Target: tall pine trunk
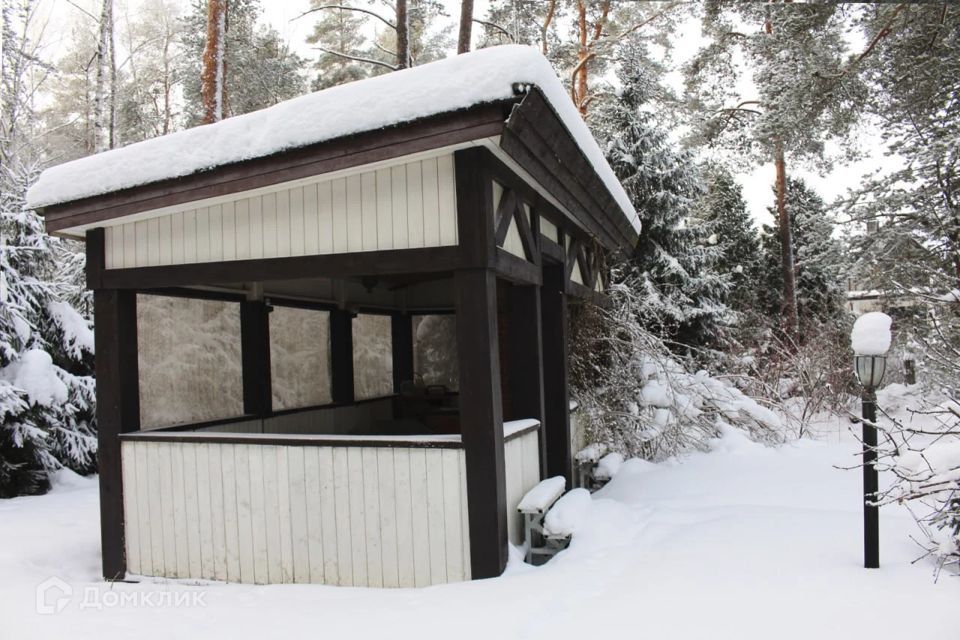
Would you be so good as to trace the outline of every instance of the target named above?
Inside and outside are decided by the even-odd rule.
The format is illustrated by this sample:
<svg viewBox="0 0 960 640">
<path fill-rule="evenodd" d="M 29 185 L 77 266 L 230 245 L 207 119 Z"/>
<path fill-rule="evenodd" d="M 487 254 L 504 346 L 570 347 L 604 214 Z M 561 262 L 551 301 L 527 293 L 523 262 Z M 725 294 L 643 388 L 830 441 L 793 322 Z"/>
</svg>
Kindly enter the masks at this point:
<svg viewBox="0 0 960 640">
<path fill-rule="evenodd" d="M 224 112 L 225 95 L 224 91 L 225 73 L 224 53 L 226 30 L 227 0 L 208 0 L 206 32 L 206 39 L 202 60 L 201 83 L 201 94 L 203 105 L 203 123 L 208 124 L 222 120 Z"/>
<path fill-rule="evenodd" d="M 786 205 L 786 190 L 787 186 L 784 151 L 782 142 L 778 137 L 774 144 L 774 160 L 776 172 L 775 188 L 776 200 L 776 206 L 779 228 L 781 251 L 781 265 L 783 284 L 783 290 L 782 313 L 784 330 L 790 337 L 796 337 L 798 328 L 798 317 L 793 249 L 792 227 L 790 217 Z"/>
<path fill-rule="evenodd" d="M 409 21 L 407 7 L 407 0 L 396 0 L 396 23 L 397 69 L 403 69 L 411 66 L 411 61 L 409 39 Z"/>
<path fill-rule="evenodd" d="M 113 36 L 113 0 L 102 0 L 97 51 L 97 68 L 94 101 L 94 122 L 93 133 L 94 151 L 99 152 L 114 147 L 115 111 L 114 86 L 116 77 Z"/>
<path fill-rule="evenodd" d="M 474 0 L 461 0 L 461 12 L 459 28 L 458 46 L 457 50 L 458 54 L 469 52 L 471 47 L 472 28 L 474 7 Z"/>
</svg>

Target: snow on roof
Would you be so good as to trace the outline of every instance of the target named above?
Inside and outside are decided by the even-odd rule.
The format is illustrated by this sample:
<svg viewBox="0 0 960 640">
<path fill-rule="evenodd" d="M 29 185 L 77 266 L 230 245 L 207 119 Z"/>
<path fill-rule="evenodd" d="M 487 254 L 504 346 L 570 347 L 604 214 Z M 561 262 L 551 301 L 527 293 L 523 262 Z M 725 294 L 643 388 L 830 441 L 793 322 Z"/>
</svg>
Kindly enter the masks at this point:
<svg viewBox="0 0 960 640">
<path fill-rule="evenodd" d="M 544 94 L 638 233 L 640 221 L 626 194 L 548 61 L 533 47 L 506 45 L 482 50 L 308 94 L 265 109 L 145 141 L 55 166 L 45 170 L 27 194 L 28 207 L 38 208 L 85 198 L 206 170 L 360 132 L 370 131 L 441 113 L 512 98 L 514 83 L 536 85 Z"/>
</svg>

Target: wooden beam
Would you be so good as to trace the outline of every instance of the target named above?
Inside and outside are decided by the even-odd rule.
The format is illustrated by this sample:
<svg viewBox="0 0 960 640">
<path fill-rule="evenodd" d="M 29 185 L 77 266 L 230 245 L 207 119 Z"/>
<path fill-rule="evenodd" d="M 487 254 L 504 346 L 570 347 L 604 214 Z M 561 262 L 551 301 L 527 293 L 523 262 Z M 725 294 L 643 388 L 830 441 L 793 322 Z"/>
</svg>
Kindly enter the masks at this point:
<svg viewBox="0 0 960 640">
<path fill-rule="evenodd" d="M 511 361 L 511 369 L 509 379 L 510 388 L 509 392 L 510 404 L 504 416 L 506 420 L 533 419 L 543 421 L 544 405 L 541 300 L 539 286 L 508 286 L 507 335 Z M 541 478 L 546 470 L 545 466 L 546 460 L 545 439 L 541 432 L 540 447 Z"/>
<path fill-rule="evenodd" d="M 272 378 L 270 352 L 269 317 L 269 307 L 262 301 L 243 301 L 240 306 L 241 316 L 241 347 L 244 414 L 265 418 L 272 414 Z"/>
<path fill-rule="evenodd" d="M 541 302 L 544 403 L 543 436 L 545 440 L 547 477 L 562 475 L 567 479 L 567 487 L 572 487 L 572 460 L 568 386 L 568 340 L 567 333 L 568 311 L 564 284 L 566 280 L 565 267 L 562 263 L 548 263 L 543 267 L 544 283 L 540 290 Z"/>
<path fill-rule="evenodd" d="M 297 279 L 316 277 L 342 278 L 367 275 L 372 276 L 420 273 L 425 274 L 449 272 L 460 266 L 460 252 L 456 246 L 375 251 L 278 258 L 243 260 L 106 270 L 101 277 L 106 287 L 121 289 L 132 289 L 194 286 L 208 284 Z"/>
<path fill-rule="evenodd" d="M 136 293 L 99 289 L 94 292 L 96 392 L 97 405 L 101 540 L 103 577 L 108 580 L 124 580 L 126 571 L 122 471 L 121 461 L 120 434 L 139 430 L 140 426 Z"/>
<path fill-rule="evenodd" d="M 567 251 L 565 269 L 565 276 L 568 281 L 571 278 L 573 269 L 577 262 L 578 255 L 581 244 L 577 238 L 571 238 Z"/>
<path fill-rule="evenodd" d="M 99 289 L 103 287 L 102 280 L 102 274 L 105 268 L 105 231 L 102 227 L 89 230 L 86 234 L 85 247 L 86 257 L 85 272 L 87 288 L 93 290 Z"/>
<path fill-rule="evenodd" d="M 458 151 L 454 153 L 458 231 L 460 242 L 461 267 L 487 268 L 493 264 L 497 247 L 495 238 L 494 219 L 493 186 L 487 168 L 487 159 L 491 154 L 486 149 L 476 147 Z"/>
<path fill-rule="evenodd" d="M 354 402 L 353 331 L 353 316 L 349 311 L 342 309 L 337 309 L 330 312 L 331 396 L 334 404 L 346 404 Z"/>
<path fill-rule="evenodd" d="M 503 246 L 508 232 L 511 221 L 513 220 L 517 204 L 518 196 L 513 190 L 508 188 L 504 190 L 501 196 L 500 201 L 497 205 L 497 211 L 495 219 L 495 237 L 497 246 Z"/>
<path fill-rule="evenodd" d="M 497 319 L 496 278 L 492 270 L 486 269 L 457 270 L 455 277 L 461 435 L 465 452 L 472 577 L 476 579 L 499 576 L 506 566 L 508 555 L 503 425 Z"/>
<path fill-rule="evenodd" d="M 240 192 L 372 163 L 497 135 L 502 131 L 511 100 L 466 110 L 442 114 L 380 130 L 360 133 L 266 156 L 219 167 L 215 169 L 62 204 L 45 207 L 40 212 L 46 219 L 47 232 L 52 232 L 113 219 L 141 212 Z"/>
<path fill-rule="evenodd" d="M 515 283 L 538 285 L 542 283 L 541 267 L 512 254 L 505 250 L 497 248 L 494 264 L 494 269 L 498 276 Z"/>
<path fill-rule="evenodd" d="M 394 391 L 400 393 L 402 382 L 414 380 L 414 352 L 412 322 L 412 316 L 407 313 L 394 313 L 391 317 L 393 375 Z"/>
<path fill-rule="evenodd" d="M 528 260 L 538 265 L 541 263 L 540 251 L 532 230 L 531 224 L 526 214 L 524 204 L 521 199 L 518 204 L 515 217 L 525 254 Z"/>
</svg>

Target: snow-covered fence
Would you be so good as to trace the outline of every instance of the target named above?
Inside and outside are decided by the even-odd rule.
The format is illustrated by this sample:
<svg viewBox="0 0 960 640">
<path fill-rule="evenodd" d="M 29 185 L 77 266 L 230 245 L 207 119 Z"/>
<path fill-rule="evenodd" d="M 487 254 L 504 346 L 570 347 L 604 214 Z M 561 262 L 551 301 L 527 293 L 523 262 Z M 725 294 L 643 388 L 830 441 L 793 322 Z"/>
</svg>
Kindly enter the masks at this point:
<svg viewBox="0 0 960 640">
<path fill-rule="evenodd" d="M 152 433 L 126 436 L 122 446 L 127 565 L 129 573 L 170 578 L 206 579 L 248 583 L 319 583 L 350 586 L 415 587 L 470 579 L 469 536 L 464 455 L 457 436 L 370 439 L 366 446 L 329 436 Z"/>
<path fill-rule="evenodd" d="M 471 579 L 465 459 L 459 435 L 403 436 L 231 433 L 208 430 L 192 432 L 139 432 L 122 435 L 125 548 L 128 572 L 135 575 L 263 584 L 286 583 L 319 583 L 348 586 L 416 587 Z M 511 541 L 519 545 L 522 525 L 515 508 L 524 494 L 540 480 L 539 421 L 523 420 L 504 424 L 507 502 Z"/>
<path fill-rule="evenodd" d="M 522 515 L 517 511 L 517 507 L 525 494 L 540 482 L 539 422 L 535 420 L 519 420 L 504 424 L 505 441 L 504 446 L 504 458 L 506 485 L 508 528 L 510 542 L 516 545 L 523 544 L 523 526 Z"/>
</svg>

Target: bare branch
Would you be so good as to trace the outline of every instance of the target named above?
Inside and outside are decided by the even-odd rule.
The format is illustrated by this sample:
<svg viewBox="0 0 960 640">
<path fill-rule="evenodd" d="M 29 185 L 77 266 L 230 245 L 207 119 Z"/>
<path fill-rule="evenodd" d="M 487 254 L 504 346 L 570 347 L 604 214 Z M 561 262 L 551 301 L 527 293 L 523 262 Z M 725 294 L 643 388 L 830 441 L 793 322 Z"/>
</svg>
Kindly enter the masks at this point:
<svg viewBox="0 0 960 640">
<path fill-rule="evenodd" d="M 397 71 L 398 67 L 394 65 L 370 58 L 348 54 L 344 52 L 337 51 L 318 46 L 313 48 L 332 55 L 350 60 L 384 67 L 393 71 Z"/>
<path fill-rule="evenodd" d="M 358 7 L 354 7 L 346 5 L 334 4 L 311 8 L 290 20 L 293 21 L 303 17 L 311 13 L 327 10 L 343 10 L 363 13 L 371 16 L 379 20 L 392 29 L 397 30 L 396 24 L 387 19 L 374 11 Z"/>
</svg>

